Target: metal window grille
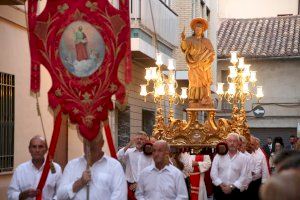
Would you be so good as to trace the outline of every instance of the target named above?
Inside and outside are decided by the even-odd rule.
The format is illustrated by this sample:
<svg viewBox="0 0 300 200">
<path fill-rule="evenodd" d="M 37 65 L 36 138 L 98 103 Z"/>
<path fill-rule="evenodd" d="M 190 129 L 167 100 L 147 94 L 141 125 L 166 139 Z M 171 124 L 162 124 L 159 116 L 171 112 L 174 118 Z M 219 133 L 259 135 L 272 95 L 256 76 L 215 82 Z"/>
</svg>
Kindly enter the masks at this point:
<svg viewBox="0 0 300 200">
<path fill-rule="evenodd" d="M 0 72 L 0 172 L 13 171 L 14 148 L 14 109 L 15 89 L 15 84 L 14 75 L 3 73 Z"/>
</svg>

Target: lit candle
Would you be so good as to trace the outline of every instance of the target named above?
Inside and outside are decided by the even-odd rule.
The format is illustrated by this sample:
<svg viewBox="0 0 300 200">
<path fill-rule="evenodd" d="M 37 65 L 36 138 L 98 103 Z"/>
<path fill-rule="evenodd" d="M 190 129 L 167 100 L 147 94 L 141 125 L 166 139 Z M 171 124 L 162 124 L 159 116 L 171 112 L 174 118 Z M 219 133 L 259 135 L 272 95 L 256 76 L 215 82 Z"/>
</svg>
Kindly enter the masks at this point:
<svg viewBox="0 0 300 200">
<path fill-rule="evenodd" d="M 236 90 L 236 88 L 235 83 L 229 83 L 229 85 L 228 94 L 233 95 L 235 94 Z"/>
<path fill-rule="evenodd" d="M 238 67 L 239 69 L 243 69 L 244 67 L 244 57 L 242 57 L 238 59 L 239 61 Z"/>
<path fill-rule="evenodd" d="M 234 78 L 237 77 L 237 70 L 235 66 L 229 66 L 230 72 L 229 76 L 230 78 Z"/>
<path fill-rule="evenodd" d="M 165 95 L 165 84 L 161 84 L 154 90 L 157 90 L 157 94 L 160 95 L 160 96 Z"/>
<path fill-rule="evenodd" d="M 141 86 L 140 84 L 141 88 L 140 95 L 143 96 L 147 96 L 147 87 L 146 89 L 147 85 L 146 84 L 142 84 Z"/>
<path fill-rule="evenodd" d="M 163 64 L 162 59 L 162 54 L 161 53 L 157 53 L 156 58 L 156 65 L 161 66 Z"/>
<path fill-rule="evenodd" d="M 175 71 L 169 71 L 169 83 L 174 83 L 175 81 Z"/>
<path fill-rule="evenodd" d="M 257 80 L 256 75 L 256 71 L 250 71 L 250 82 L 256 82 Z"/>
<path fill-rule="evenodd" d="M 183 99 L 187 99 L 187 89 L 189 88 L 185 87 L 182 87 L 181 90 L 181 94 L 180 98 Z"/>
<path fill-rule="evenodd" d="M 146 68 L 146 72 L 145 79 L 148 81 L 152 79 L 152 72 L 151 68 Z"/>
<path fill-rule="evenodd" d="M 248 64 L 245 64 L 244 67 L 243 73 L 243 77 L 247 77 L 250 76 L 250 66 L 252 65 Z"/>
<path fill-rule="evenodd" d="M 248 94 L 249 92 L 249 83 L 247 82 L 246 81 L 243 85 L 243 93 Z"/>
<path fill-rule="evenodd" d="M 150 67 L 151 73 L 150 71 L 151 77 L 152 80 L 156 80 L 158 78 L 157 71 L 157 67 Z"/>
<path fill-rule="evenodd" d="M 171 70 L 169 71 L 174 70 L 175 70 L 174 61 L 174 59 L 168 59 L 168 70 Z"/>
<path fill-rule="evenodd" d="M 236 64 L 238 62 L 237 51 L 230 51 L 231 57 L 230 61 L 231 63 Z"/>
<path fill-rule="evenodd" d="M 172 84 L 168 84 L 168 93 L 170 96 L 174 96 L 175 94 L 175 89 L 174 84 L 170 83 Z"/>
<path fill-rule="evenodd" d="M 219 95 L 223 95 L 224 93 L 223 87 L 224 83 L 218 83 L 218 85 L 216 93 Z"/>
<path fill-rule="evenodd" d="M 264 96 L 262 88 L 262 86 L 257 86 L 257 94 L 256 95 L 258 99 L 262 98 Z"/>
</svg>

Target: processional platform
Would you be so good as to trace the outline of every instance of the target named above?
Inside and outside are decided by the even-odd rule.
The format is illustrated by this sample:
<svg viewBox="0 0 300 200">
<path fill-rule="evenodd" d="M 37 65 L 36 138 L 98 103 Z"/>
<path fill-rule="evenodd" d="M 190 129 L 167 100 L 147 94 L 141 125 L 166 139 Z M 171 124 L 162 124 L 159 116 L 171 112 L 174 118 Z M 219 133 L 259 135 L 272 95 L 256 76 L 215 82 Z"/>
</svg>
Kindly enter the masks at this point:
<svg viewBox="0 0 300 200">
<path fill-rule="evenodd" d="M 232 132 L 236 132 L 242 135 L 248 139 L 250 138 L 250 134 L 246 119 L 244 113 L 242 113 L 237 109 L 233 109 L 233 111 L 230 119 L 220 118 L 216 120 L 216 114 L 217 110 L 213 108 L 186 108 L 187 116 L 187 120 L 180 120 L 173 117 L 168 117 L 168 123 L 165 123 L 164 118 L 160 112 L 157 112 L 156 119 L 156 123 L 154 127 L 153 134 L 154 137 L 159 140 L 163 140 L 167 141 L 170 146 L 179 148 L 186 147 L 195 149 L 199 149 L 207 147 L 214 147 L 220 142 L 225 140 L 228 134 Z M 205 112 L 207 115 L 206 119 L 202 122 L 199 121 L 198 116 L 199 112 Z"/>
</svg>

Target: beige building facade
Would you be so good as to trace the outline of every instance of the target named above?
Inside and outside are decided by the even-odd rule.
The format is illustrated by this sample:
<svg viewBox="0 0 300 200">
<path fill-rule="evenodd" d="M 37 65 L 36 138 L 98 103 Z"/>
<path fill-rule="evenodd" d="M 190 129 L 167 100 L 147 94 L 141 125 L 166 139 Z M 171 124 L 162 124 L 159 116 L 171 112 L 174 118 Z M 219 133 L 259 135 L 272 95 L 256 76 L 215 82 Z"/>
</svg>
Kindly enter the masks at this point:
<svg viewBox="0 0 300 200">
<path fill-rule="evenodd" d="M 299 11 L 299 0 L 219 0 L 218 12 L 218 16 L 220 19 L 225 18 L 254 18 L 269 17 L 273 17 L 279 15 L 286 15 L 288 14 L 297 15 Z"/>
</svg>

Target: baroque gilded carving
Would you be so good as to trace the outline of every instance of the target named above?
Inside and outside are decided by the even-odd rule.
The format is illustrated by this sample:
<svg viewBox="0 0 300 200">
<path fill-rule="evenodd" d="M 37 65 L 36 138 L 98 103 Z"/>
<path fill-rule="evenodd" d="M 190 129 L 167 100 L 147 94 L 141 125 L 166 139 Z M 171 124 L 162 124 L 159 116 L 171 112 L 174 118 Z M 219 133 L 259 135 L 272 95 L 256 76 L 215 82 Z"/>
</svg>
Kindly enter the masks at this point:
<svg viewBox="0 0 300 200">
<path fill-rule="evenodd" d="M 167 141 L 171 145 L 177 146 L 181 146 L 198 147 L 198 148 L 205 147 L 214 146 L 221 141 L 225 140 L 228 134 L 233 131 L 245 136 L 246 138 L 250 137 L 249 129 L 247 124 L 245 112 L 240 112 L 237 109 L 236 113 L 232 113 L 232 118 L 230 119 L 221 118 L 217 120 L 215 118 L 216 111 L 212 109 L 210 110 L 206 110 L 207 115 L 207 119 L 203 123 L 199 122 L 198 117 L 198 113 L 204 110 L 194 109 L 187 109 L 187 120 L 182 120 L 176 119 L 172 117 L 168 117 L 169 124 L 164 123 L 164 118 L 162 114 L 162 109 L 160 108 L 157 112 L 156 119 L 156 123 L 153 132 L 154 137 L 157 139 L 162 139 Z"/>
</svg>

